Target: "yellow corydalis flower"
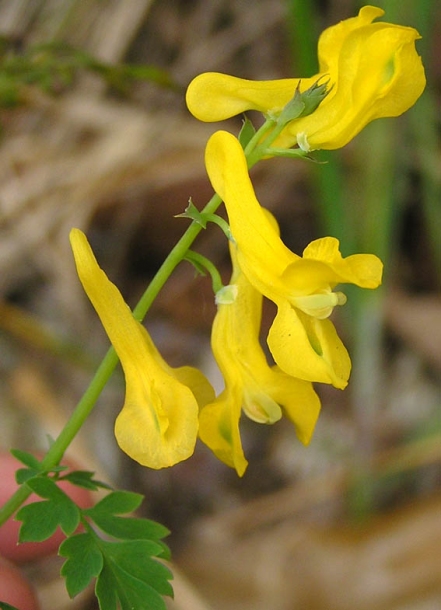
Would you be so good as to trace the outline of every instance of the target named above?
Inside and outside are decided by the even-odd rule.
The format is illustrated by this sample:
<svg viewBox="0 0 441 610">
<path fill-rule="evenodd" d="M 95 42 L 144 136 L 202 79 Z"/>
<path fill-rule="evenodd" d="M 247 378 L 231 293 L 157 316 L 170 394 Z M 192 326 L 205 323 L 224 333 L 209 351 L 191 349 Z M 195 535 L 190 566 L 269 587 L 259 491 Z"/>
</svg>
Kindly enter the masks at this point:
<svg viewBox="0 0 441 610">
<path fill-rule="evenodd" d="M 216 399 L 201 409 L 199 436 L 221 461 L 234 468 L 241 477 L 244 473 L 248 463 L 244 455 L 240 436 L 239 423 L 242 411 L 251 419 L 259 423 L 271 424 L 279 420 L 283 413 L 293 422 L 298 438 L 305 444 L 309 443 L 320 411 L 320 403 L 311 383 L 291 377 L 283 372 L 276 366 L 269 366 L 259 341 L 259 333 L 261 317 L 262 296 L 249 282 L 237 264 L 235 249 L 230 247 L 233 266 L 232 283 L 217 294 L 218 311 L 213 324 L 211 341 L 213 353 L 225 380 L 225 389 Z"/>
<path fill-rule="evenodd" d="M 75 228 L 69 234 L 78 274 L 85 291 L 94 307 L 119 358 L 125 375 L 126 389 L 124 405 L 115 422 L 115 435 L 120 448 L 132 458 L 143 465 L 156 469 L 171 466 L 192 456 L 197 438 L 199 406 L 214 399 L 214 391 L 201 372 L 191 367 L 171 368 L 162 358 L 146 330 L 133 316 L 117 287 L 111 282 L 99 266 L 84 233 Z"/>
<path fill-rule="evenodd" d="M 224 131 L 218 131 L 212 135 L 207 144 L 205 158 L 206 168 L 213 187 L 223 200 L 227 209 L 231 231 L 237 250 L 238 262 L 243 272 L 254 287 L 277 305 L 278 311 L 268 337 L 268 344 L 276 363 L 287 374 L 304 380 L 328 383 L 343 389 L 347 384 L 351 365 L 349 356 L 332 323 L 328 318 L 335 306 L 344 304 L 346 299 L 343 293 L 333 291 L 337 284 L 350 283 L 366 288 L 375 288 L 381 283 L 382 263 L 375 255 L 360 254 L 342 258 L 338 248 L 339 244 L 337 239 L 330 237 L 319 239 L 308 245 L 301 257 L 295 254 L 284 245 L 273 222 L 257 200 L 249 177 L 245 155 L 239 142 L 234 136 Z"/>
<path fill-rule="evenodd" d="M 372 6 L 364 6 L 356 17 L 351 18 L 327 29 L 321 34 L 318 45 L 319 73 L 311 78 L 252 81 L 220 73 L 207 73 L 197 76 L 189 85 L 186 98 L 189 111 L 201 121 L 219 121 L 252 109 L 273 117 L 279 114 L 293 96 L 297 88 L 304 92 L 320 79 L 327 84 L 328 94 L 313 113 L 290 122 L 272 145 L 281 148 L 289 148 L 297 144 L 305 150 L 341 148 L 356 136 L 368 123 L 377 118 L 398 116 L 411 107 L 419 97 L 424 89 L 426 81 L 421 59 L 415 50 L 415 41 L 420 37 L 416 29 L 382 22 L 371 23 L 385 13 L 382 9 Z"/>
</svg>

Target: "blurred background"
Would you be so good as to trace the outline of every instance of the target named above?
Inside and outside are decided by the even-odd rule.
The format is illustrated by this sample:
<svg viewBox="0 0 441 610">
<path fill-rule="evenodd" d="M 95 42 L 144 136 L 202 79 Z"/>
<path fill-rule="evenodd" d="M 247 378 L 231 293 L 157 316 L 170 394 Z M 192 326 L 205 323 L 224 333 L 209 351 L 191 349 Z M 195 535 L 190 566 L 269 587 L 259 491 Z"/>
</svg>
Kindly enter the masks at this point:
<svg viewBox="0 0 441 610">
<path fill-rule="evenodd" d="M 311 446 L 302 447 L 287 421 L 267 428 L 243 420 L 243 442 L 250 465 L 242 480 L 199 444 L 192 459 L 169 470 L 150 472 L 121 454 L 113 437 L 113 423 L 123 401 L 123 378 L 117 370 L 68 456 L 113 484 L 145 494 L 144 515 L 157 519 L 173 530 L 169 540 L 176 566 L 176 600 L 169 605 L 176 610 L 434 610 L 441 607 L 441 246 L 440 54 L 441 6 L 436 0 L 377 0 L 386 13 L 384 20 L 417 28 L 422 36 L 417 45 L 426 67 L 427 89 L 414 108 L 400 118 L 375 121 L 341 151 L 317 154 L 323 165 L 276 159 L 261 163 L 252 172 L 259 200 L 277 215 L 285 242 L 299 254 L 311 239 L 330 234 L 340 239 L 343 254 L 372 251 L 383 259 L 387 272 L 380 291 L 347 291 L 350 303 L 333 317 L 352 355 L 354 372 L 345 392 L 319 386 L 323 410 Z M 67 235 L 74 225 L 86 231 L 101 265 L 133 307 L 169 250 L 187 227 L 187 220 L 173 217 L 184 210 L 190 197 L 200 209 L 212 194 L 202 162 L 206 139 L 219 126 L 200 124 L 185 110 L 185 86 L 201 71 L 222 71 L 253 80 L 313 75 L 317 71 L 316 42 L 322 29 L 357 14 L 361 2 L 343 0 L 0 0 L 0 447 L 44 451 L 72 411 L 108 347 L 106 337 L 76 278 Z M 204 369 L 219 389 L 221 384 L 210 354 L 209 335 L 215 308 L 209 279 L 196 276 L 190 264 L 182 263 L 149 312 L 146 323 L 162 354 L 174 366 L 190 362 Z M 57 575 L 61 564 L 54 559 L 26 567 L 41 595 L 43 609 L 95 609 L 92 591 L 70 602 Z M 227 279 L 229 274 L 227 243 L 214 225 L 200 235 L 194 249 L 213 259 Z M 231 120 L 226 127 L 237 134 L 241 117 Z M 268 307 L 264 323 L 268 325 L 274 312 Z"/>
</svg>

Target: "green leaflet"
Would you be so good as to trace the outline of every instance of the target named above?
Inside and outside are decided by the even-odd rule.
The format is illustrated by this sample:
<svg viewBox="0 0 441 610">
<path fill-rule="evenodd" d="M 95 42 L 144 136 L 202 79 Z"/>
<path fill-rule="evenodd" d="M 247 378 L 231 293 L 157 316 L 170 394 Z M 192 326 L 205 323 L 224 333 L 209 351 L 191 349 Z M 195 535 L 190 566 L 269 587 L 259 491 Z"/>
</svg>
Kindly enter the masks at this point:
<svg viewBox="0 0 441 610">
<path fill-rule="evenodd" d="M 19 542 L 41 542 L 53 535 L 59 525 L 66 535 L 71 535 L 77 528 L 80 522 L 81 512 L 77 505 L 59 488 L 54 480 L 44 476 L 38 476 L 27 481 L 27 485 L 38 495 L 46 500 L 23 506 L 17 513 L 17 519 L 22 521 L 19 537 Z"/>
</svg>

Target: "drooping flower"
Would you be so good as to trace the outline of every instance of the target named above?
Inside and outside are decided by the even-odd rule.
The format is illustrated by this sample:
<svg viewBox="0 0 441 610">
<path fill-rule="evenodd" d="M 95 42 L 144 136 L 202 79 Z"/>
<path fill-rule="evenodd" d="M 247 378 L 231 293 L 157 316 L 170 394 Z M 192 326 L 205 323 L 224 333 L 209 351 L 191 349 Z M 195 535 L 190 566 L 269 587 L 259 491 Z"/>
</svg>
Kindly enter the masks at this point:
<svg viewBox="0 0 441 610">
<path fill-rule="evenodd" d="M 199 407 L 214 399 L 214 391 L 200 370 L 190 367 L 172 368 L 163 360 L 146 329 L 134 318 L 117 287 L 109 280 L 97 262 L 84 233 L 77 229 L 72 229 L 70 239 L 78 274 L 83 287 L 96 311 L 120 360 L 125 375 L 126 389 L 124 405 L 115 422 L 115 435 L 120 448 L 132 458 L 143 465 L 156 469 L 171 466 L 192 456 L 197 438 Z"/>
<path fill-rule="evenodd" d="M 283 413 L 293 422 L 299 439 L 306 445 L 310 441 L 320 409 L 320 401 L 310 382 L 291 377 L 275 366 L 269 366 L 259 341 L 262 301 L 262 296 L 249 282 L 240 269 L 236 257 L 236 249 L 230 248 L 233 266 L 231 284 L 220 291 L 217 296 L 218 311 L 213 324 L 211 344 L 214 355 L 225 381 L 225 388 L 221 395 L 201 409 L 199 436 L 221 461 L 234 468 L 241 477 L 248 464 L 243 452 L 239 426 L 242 411 L 251 419 L 260 423 L 271 424 L 279 420 Z"/>
<path fill-rule="evenodd" d="M 338 240 L 329 236 L 309 243 L 301 258 L 285 246 L 267 213 L 257 201 L 248 172 L 246 159 L 239 141 L 232 135 L 224 131 L 218 131 L 212 135 L 207 144 L 205 159 L 207 171 L 214 189 L 224 201 L 227 210 L 231 231 L 237 250 L 238 262 L 243 272 L 254 287 L 277 305 L 278 311 L 268 336 L 268 344 L 277 365 L 290 376 L 310 381 L 329 383 L 338 388 L 344 388 L 347 384 L 351 365 L 349 356 L 332 323 L 328 318 L 335 306 L 344 304 L 346 298 L 343 293 L 333 291 L 339 283 L 351 283 L 361 287 L 373 289 L 381 283 L 382 263 L 375 255 L 359 254 L 343 258 L 340 253 Z"/>
<path fill-rule="evenodd" d="M 372 6 L 364 6 L 356 17 L 351 18 L 327 29 L 321 34 L 318 45 L 319 73 L 313 77 L 262 81 L 251 81 L 220 73 L 205 73 L 198 76 L 190 83 L 187 92 L 187 104 L 191 113 L 201 121 L 220 121 L 251 109 L 260 111 L 269 116 L 277 116 L 291 99 L 299 86 L 301 92 L 305 91 L 320 79 L 327 84 L 328 94 L 313 113 L 290 122 L 272 145 L 281 148 L 289 148 L 297 144 L 308 150 L 341 148 L 356 136 L 368 123 L 377 118 L 398 116 L 411 107 L 419 97 L 424 89 L 426 80 L 421 60 L 415 49 L 415 42 L 420 36 L 414 28 L 373 21 L 385 13 L 382 9 Z"/>
</svg>

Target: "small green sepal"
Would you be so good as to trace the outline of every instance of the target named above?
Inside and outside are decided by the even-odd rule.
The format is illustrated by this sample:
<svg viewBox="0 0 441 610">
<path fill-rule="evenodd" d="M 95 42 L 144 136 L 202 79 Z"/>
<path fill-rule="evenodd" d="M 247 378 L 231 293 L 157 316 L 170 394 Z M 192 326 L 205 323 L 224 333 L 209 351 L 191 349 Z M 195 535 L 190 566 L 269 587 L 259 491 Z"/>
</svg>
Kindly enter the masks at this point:
<svg viewBox="0 0 441 610">
<path fill-rule="evenodd" d="M 313 113 L 328 94 L 330 90 L 327 88 L 329 80 L 321 84 L 319 84 L 321 77 L 312 86 L 302 93 L 300 91 L 300 82 L 296 89 L 293 97 L 284 107 L 277 120 L 278 125 L 285 125 L 290 122 L 299 118 L 307 116 Z"/>
<path fill-rule="evenodd" d="M 312 114 L 318 107 L 325 98 L 330 92 L 332 87 L 328 89 L 329 79 L 319 84 L 323 77 L 321 77 L 308 89 L 301 94 L 302 99 L 305 105 L 304 111 L 301 116 L 306 116 Z"/>
<path fill-rule="evenodd" d="M 302 98 L 302 94 L 300 92 L 299 84 L 295 91 L 294 95 L 291 99 L 286 105 L 281 112 L 278 117 L 277 123 L 284 126 L 291 121 L 297 119 L 302 116 L 305 109 L 306 105 Z"/>
</svg>

